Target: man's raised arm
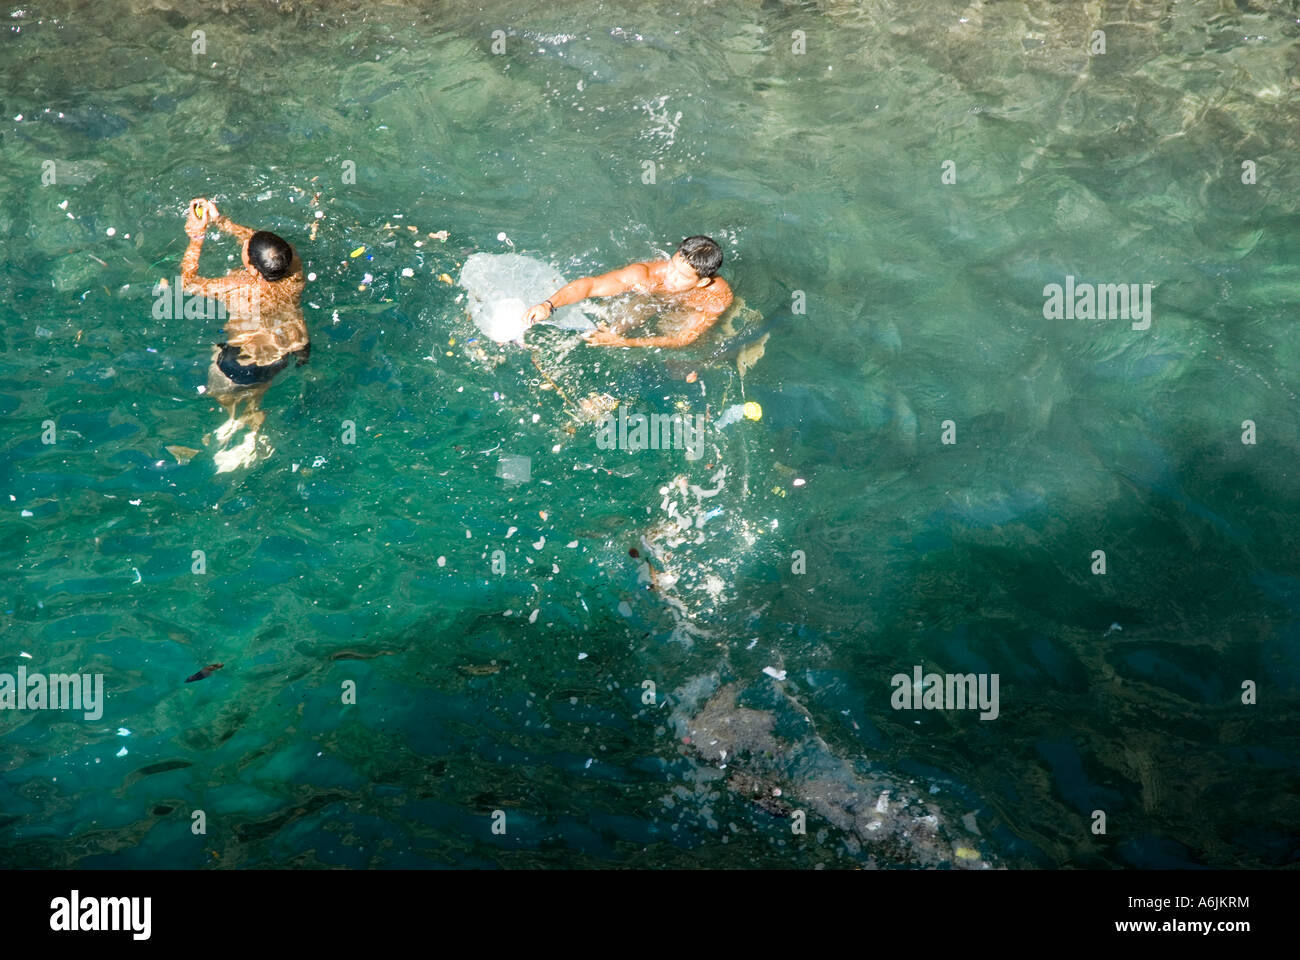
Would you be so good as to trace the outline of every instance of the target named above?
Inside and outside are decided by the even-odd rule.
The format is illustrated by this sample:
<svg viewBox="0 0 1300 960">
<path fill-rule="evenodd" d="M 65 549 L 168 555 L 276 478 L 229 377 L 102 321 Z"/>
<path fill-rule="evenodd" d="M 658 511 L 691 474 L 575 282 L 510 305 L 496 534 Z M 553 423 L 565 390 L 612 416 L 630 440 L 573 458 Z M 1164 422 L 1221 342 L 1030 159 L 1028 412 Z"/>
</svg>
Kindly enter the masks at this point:
<svg viewBox="0 0 1300 960">
<path fill-rule="evenodd" d="M 241 244 L 248 242 L 255 232 L 252 228 L 235 223 L 223 215 L 219 214 L 215 205 L 209 202 L 210 220 L 219 229 L 231 234 L 239 240 Z"/>
<path fill-rule="evenodd" d="M 185 226 L 185 230 L 190 239 L 181 264 L 181 288 L 187 294 L 204 296 L 214 299 L 225 299 L 235 289 L 242 285 L 239 277 L 232 272 L 221 278 L 203 278 L 196 275 L 206 228 L 210 221 L 206 201 L 196 200 L 190 205 Z M 203 213 L 202 217 L 195 214 L 196 205 Z"/>
</svg>

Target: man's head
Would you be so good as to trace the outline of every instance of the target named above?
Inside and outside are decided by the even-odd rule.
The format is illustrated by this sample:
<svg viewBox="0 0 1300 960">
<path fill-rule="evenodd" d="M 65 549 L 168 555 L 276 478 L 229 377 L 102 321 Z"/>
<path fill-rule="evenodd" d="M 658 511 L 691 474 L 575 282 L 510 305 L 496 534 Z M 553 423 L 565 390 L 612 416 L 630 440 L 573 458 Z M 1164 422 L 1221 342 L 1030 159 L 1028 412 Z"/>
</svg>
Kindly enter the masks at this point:
<svg viewBox="0 0 1300 960">
<path fill-rule="evenodd" d="M 277 235 L 266 231 L 256 231 L 249 239 L 242 252 L 245 265 L 261 274 L 266 280 L 274 282 L 288 276 L 293 260 L 293 250 L 289 243 Z"/>
<path fill-rule="evenodd" d="M 690 280 L 689 286 L 695 287 L 709 285 L 723 261 L 723 253 L 718 244 L 708 236 L 692 236 L 683 241 L 673 256 L 672 261 L 675 271 L 680 274 L 683 281 Z"/>
</svg>

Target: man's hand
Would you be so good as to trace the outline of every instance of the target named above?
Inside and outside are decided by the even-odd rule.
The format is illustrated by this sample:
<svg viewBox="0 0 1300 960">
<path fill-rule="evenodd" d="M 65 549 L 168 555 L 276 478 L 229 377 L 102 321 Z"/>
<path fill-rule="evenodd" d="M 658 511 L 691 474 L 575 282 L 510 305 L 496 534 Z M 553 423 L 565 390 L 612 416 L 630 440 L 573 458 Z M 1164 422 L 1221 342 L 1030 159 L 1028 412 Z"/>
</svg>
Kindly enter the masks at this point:
<svg viewBox="0 0 1300 960">
<path fill-rule="evenodd" d="M 602 325 L 585 335 L 585 339 L 588 345 L 599 346 L 619 346 L 626 345 L 626 340 Z"/>
<path fill-rule="evenodd" d="M 531 307 L 526 311 L 523 317 L 524 322 L 529 325 L 548 318 L 554 312 L 547 302 L 542 302 Z"/>
<path fill-rule="evenodd" d="M 186 234 L 193 240 L 201 240 L 204 235 L 209 224 L 215 220 L 215 206 L 203 198 L 195 198 L 189 205 L 185 229 Z"/>
</svg>

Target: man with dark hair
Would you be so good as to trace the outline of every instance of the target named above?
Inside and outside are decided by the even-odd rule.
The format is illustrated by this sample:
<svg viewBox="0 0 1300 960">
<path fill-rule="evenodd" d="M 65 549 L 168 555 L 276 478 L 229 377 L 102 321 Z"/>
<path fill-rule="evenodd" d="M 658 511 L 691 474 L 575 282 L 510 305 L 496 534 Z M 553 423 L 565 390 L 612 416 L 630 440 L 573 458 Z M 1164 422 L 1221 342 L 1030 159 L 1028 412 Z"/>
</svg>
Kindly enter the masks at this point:
<svg viewBox="0 0 1300 960">
<path fill-rule="evenodd" d="M 728 283 L 716 274 L 723 261 L 723 252 L 716 242 L 706 236 L 693 236 L 684 240 L 671 259 L 635 263 L 599 276 L 579 278 L 525 312 L 525 322 L 530 324 L 547 318 L 555 309 L 592 297 L 609 297 L 631 291 L 649 295 L 660 302 L 652 304 L 660 316 L 662 335 L 629 339 L 603 325 L 586 335 L 587 344 L 600 346 L 649 347 L 681 347 L 691 343 L 712 326 L 732 303 L 733 295 Z M 645 319 L 644 312 L 634 311 L 631 326 Z"/>
<path fill-rule="evenodd" d="M 216 434 L 223 443 L 244 423 L 254 437 L 266 416 L 258 404 L 274 376 L 288 365 L 290 356 L 297 355 L 299 366 L 308 360 L 310 343 L 299 303 L 304 284 L 302 265 L 290 244 L 277 235 L 239 225 L 220 214 L 213 202 L 200 198 L 191 202 L 185 229 L 190 241 L 182 261 L 181 276 L 183 292 L 220 301 L 226 308 L 225 342 L 214 346 L 206 394 L 227 409 L 230 419 Z M 219 278 L 199 278 L 196 272 L 207 226 L 215 226 L 242 241 L 241 257 L 244 267 Z M 235 417 L 239 403 L 249 403 L 246 421 Z M 251 462 L 252 440 L 248 440 L 240 463 Z"/>
</svg>

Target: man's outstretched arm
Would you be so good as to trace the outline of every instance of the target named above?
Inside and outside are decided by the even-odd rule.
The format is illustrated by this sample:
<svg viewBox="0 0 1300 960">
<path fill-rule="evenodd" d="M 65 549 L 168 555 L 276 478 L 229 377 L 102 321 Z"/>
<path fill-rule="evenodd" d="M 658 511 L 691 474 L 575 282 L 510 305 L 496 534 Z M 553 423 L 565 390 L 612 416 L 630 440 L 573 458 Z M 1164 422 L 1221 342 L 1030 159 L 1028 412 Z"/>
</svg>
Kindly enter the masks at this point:
<svg viewBox="0 0 1300 960">
<path fill-rule="evenodd" d="M 580 278 L 563 287 L 544 301 L 530 308 L 524 315 L 525 322 L 530 324 L 547 318 L 555 309 L 581 301 L 590 297 L 609 297 L 628 291 L 639 285 L 645 285 L 650 275 L 647 263 L 636 263 L 598 276 Z"/>
</svg>

